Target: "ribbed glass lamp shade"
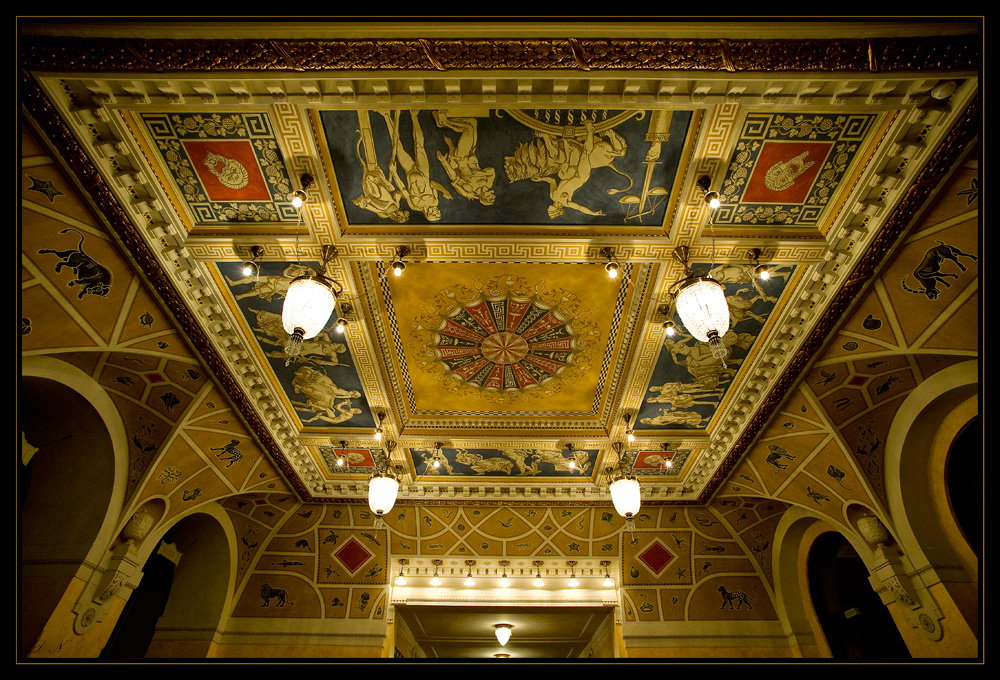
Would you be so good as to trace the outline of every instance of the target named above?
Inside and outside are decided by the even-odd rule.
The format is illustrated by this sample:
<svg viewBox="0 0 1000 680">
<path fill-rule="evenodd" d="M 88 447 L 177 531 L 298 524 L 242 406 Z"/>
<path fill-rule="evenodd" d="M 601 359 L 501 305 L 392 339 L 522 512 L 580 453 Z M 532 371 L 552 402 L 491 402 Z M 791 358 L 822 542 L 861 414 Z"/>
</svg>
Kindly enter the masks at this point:
<svg viewBox="0 0 1000 680">
<path fill-rule="evenodd" d="M 639 484 L 637 480 L 631 477 L 621 477 L 610 485 L 610 491 L 615 509 L 621 517 L 629 518 L 634 516 L 639 512 L 641 501 Z"/>
<path fill-rule="evenodd" d="M 730 329 L 730 312 L 723 285 L 711 279 L 698 279 L 680 289 L 676 299 L 676 309 L 687 331 L 699 341 L 706 342 L 714 335 L 721 337 Z"/>
<path fill-rule="evenodd" d="M 283 328 L 290 335 L 295 334 L 296 329 L 300 329 L 302 338 L 309 339 L 321 332 L 331 317 L 336 304 L 336 298 L 331 287 L 319 279 L 308 277 L 301 277 L 291 281 L 285 297 L 282 313 Z"/>
<path fill-rule="evenodd" d="M 369 482 L 368 499 L 370 508 L 375 514 L 380 516 L 390 511 L 394 504 L 396 499 L 399 487 L 399 482 L 393 477 L 386 475 L 374 475 Z"/>
</svg>

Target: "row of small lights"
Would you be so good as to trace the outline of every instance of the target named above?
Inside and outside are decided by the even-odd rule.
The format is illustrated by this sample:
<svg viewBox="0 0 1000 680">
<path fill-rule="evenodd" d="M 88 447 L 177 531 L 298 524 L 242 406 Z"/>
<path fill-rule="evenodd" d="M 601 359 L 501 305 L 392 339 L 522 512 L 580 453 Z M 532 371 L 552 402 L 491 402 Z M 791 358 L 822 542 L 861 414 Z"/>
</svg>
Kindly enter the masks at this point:
<svg viewBox="0 0 1000 680">
<path fill-rule="evenodd" d="M 615 583 L 609 572 L 610 561 L 602 561 L 601 566 L 605 567 L 605 576 L 602 586 L 608 588 L 614 587 Z M 394 582 L 398 587 L 408 584 L 403 571 L 407 560 L 400 560 L 400 571 Z M 510 582 L 506 570 L 507 562 L 501 560 L 502 574 L 498 584 L 502 587 L 510 587 Z M 438 573 L 438 568 L 442 560 L 432 560 L 435 566 L 434 573 L 428 584 L 432 586 L 442 585 Z M 468 575 L 464 582 L 465 586 L 474 586 L 476 582 L 472 575 L 472 566 L 476 561 L 467 559 L 468 569 Z M 568 561 L 568 565 L 571 569 L 571 576 L 567 584 L 571 587 L 576 587 L 580 585 L 575 575 L 575 561 Z M 540 570 L 541 563 L 536 561 L 536 576 L 533 583 L 534 587 L 543 587 L 544 583 L 541 577 Z"/>
</svg>

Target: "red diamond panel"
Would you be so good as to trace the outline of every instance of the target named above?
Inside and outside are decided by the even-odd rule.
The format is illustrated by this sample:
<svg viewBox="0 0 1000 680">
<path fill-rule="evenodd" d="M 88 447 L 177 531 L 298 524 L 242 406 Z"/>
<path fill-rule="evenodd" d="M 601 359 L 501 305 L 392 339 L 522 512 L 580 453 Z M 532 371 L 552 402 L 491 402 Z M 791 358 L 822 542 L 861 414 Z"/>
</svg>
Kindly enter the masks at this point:
<svg viewBox="0 0 1000 680">
<path fill-rule="evenodd" d="M 366 548 L 352 537 L 338 550 L 334 552 L 334 556 L 353 574 L 359 568 L 372 557 L 372 553 Z"/>
<path fill-rule="evenodd" d="M 658 575 L 676 557 L 662 543 L 657 541 L 637 556 L 654 574 Z"/>
</svg>

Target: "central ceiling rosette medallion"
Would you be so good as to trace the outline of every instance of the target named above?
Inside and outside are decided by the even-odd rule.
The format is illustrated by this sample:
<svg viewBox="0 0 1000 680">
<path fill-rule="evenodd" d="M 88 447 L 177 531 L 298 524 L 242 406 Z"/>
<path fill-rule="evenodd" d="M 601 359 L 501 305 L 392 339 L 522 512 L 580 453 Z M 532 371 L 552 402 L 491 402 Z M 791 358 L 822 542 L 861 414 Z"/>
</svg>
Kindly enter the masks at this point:
<svg viewBox="0 0 1000 680">
<path fill-rule="evenodd" d="M 599 339 L 600 331 L 589 319 L 590 310 L 583 310 L 576 295 L 566 290 L 547 290 L 543 281 L 534 285 L 517 276 L 505 274 L 484 285 L 477 280 L 474 288 L 447 288 L 437 296 L 434 312 L 417 319 L 413 327 L 422 358 L 421 367 L 426 371 L 437 374 L 450 389 L 500 401 L 552 394 L 590 370 L 589 355 Z"/>
</svg>

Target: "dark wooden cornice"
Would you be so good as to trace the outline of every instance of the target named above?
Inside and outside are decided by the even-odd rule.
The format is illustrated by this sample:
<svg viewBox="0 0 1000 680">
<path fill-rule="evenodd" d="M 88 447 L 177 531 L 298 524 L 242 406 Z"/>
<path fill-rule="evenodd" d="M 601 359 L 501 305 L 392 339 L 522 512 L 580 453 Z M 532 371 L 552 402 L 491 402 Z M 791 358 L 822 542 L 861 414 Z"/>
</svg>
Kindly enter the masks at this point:
<svg viewBox="0 0 1000 680">
<path fill-rule="evenodd" d="M 229 71 L 304 72 L 343 70 L 459 71 L 464 70 L 564 70 L 603 71 L 641 70 L 732 73 L 747 72 L 800 73 L 821 72 L 877 73 L 979 71 L 982 66 L 982 36 L 966 34 L 936 37 L 825 39 L 489 39 L 384 39 L 360 40 L 67 38 L 46 36 L 22 36 L 20 43 L 22 65 L 30 70 L 97 73 L 135 71 L 148 73 Z"/>
</svg>

